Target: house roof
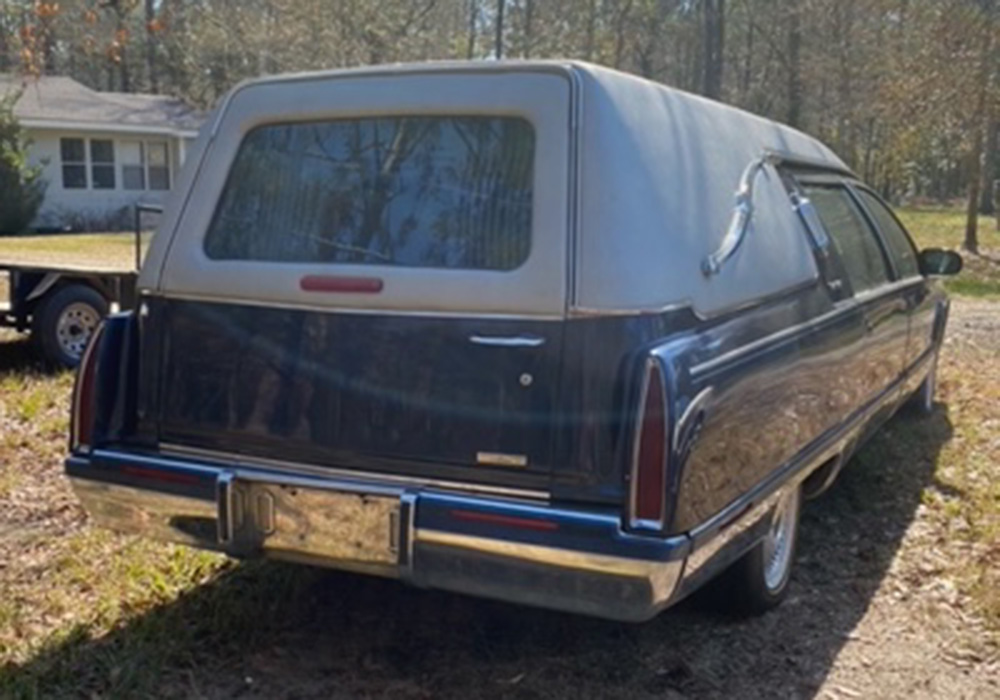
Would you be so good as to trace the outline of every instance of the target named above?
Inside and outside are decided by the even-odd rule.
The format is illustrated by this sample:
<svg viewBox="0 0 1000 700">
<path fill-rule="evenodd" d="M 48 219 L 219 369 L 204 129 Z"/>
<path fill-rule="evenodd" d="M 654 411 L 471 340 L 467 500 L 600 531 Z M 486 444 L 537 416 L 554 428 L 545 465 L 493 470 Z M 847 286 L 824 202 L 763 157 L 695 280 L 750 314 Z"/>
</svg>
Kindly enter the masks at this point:
<svg viewBox="0 0 1000 700">
<path fill-rule="evenodd" d="M 144 132 L 190 136 L 195 135 L 203 120 L 203 115 L 176 98 L 159 95 L 107 92 L 96 91 L 70 78 L 61 76 L 42 76 L 35 79 L 0 73 L 0 95 L 23 88 L 23 92 L 14 109 L 15 115 L 25 127 L 46 128 L 71 128 L 116 131 Z"/>
</svg>

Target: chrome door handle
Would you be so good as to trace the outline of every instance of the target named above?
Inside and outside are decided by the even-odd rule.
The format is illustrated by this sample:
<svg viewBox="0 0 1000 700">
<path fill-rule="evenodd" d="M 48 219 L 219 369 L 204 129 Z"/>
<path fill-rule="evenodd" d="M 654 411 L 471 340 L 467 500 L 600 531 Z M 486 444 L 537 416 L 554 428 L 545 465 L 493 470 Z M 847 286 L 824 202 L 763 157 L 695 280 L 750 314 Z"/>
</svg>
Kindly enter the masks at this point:
<svg viewBox="0 0 1000 700">
<path fill-rule="evenodd" d="M 491 336 L 475 334 L 469 337 L 469 341 L 474 344 L 486 346 L 515 348 L 522 347 L 529 348 L 542 346 L 547 341 L 544 337 L 533 335 L 499 336 Z"/>
</svg>

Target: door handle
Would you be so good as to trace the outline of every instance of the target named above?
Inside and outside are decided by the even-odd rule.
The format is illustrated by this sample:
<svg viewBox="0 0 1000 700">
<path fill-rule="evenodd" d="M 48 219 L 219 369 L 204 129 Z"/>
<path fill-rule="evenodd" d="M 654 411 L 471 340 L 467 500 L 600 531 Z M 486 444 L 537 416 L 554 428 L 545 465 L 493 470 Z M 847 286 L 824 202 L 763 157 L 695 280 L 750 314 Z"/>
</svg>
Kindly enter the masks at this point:
<svg viewBox="0 0 1000 700">
<path fill-rule="evenodd" d="M 518 348 L 520 347 L 529 348 L 542 346 L 547 340 L 543 337 L 529 334 L 510 336 L 492 336 L 477 334 L 469 336 L 469 342 L 478 345 L 496 347 Z"/>
</svg>

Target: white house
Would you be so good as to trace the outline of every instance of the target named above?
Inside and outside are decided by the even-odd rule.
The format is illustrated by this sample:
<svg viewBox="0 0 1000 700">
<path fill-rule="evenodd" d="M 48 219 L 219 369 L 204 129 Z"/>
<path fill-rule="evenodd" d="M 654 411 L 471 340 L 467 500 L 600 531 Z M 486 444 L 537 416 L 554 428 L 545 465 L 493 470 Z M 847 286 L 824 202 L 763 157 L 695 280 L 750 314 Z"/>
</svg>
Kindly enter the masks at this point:
<svg viewBox="0 0 1000 700">
<path fill-rule="evenodd" d="M 0 95 L 21 88 L 23 92 L 14 109 L 15 115 L 33 141 L 30 153 L 31 161 L 42 166 L 48 183 L 44 203 L 34 225 L 38 228 L 108 229 L 127 226 L 135 203 L 160 203 L 173 183 L 188 146 L 197 135 L 203 117 L 178 99 L 157 95 L 103 92 L 93 90 L 67 77 L 45 76 L 24 82 L 22 78 L 0 74 Z"/>
</svg>

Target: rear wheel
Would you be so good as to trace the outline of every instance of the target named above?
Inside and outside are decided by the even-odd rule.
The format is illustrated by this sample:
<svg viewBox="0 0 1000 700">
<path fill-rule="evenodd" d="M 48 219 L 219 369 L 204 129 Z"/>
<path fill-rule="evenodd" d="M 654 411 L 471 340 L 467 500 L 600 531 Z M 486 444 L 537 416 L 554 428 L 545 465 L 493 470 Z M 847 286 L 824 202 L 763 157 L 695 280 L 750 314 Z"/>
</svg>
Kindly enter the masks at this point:
<svg viewBox="0 0 1000 700">
<path fill-rule="evenodd" d="M 34 313 L 33 334 L 47 360 L 53 363 L 67 367 L 74 367 L 79 363 L 86 346 L 100 322 L 108 312 L 108 304 L 105 298 L 91 287 L 77 284 L 62 287 L 41 303 Z"/>
<path fill-rule="evenodd" d="M 781 496 L 771 516 L 769 529 L 765 537 L 723 574 L 720 582 L 719 599 L 730 612 L 744 616 L 759 615 L 775 607 L 787 596 L 788 586 L 796 549 L 802 498 L 801 486 L 796 486 Z"/>
</svg>

